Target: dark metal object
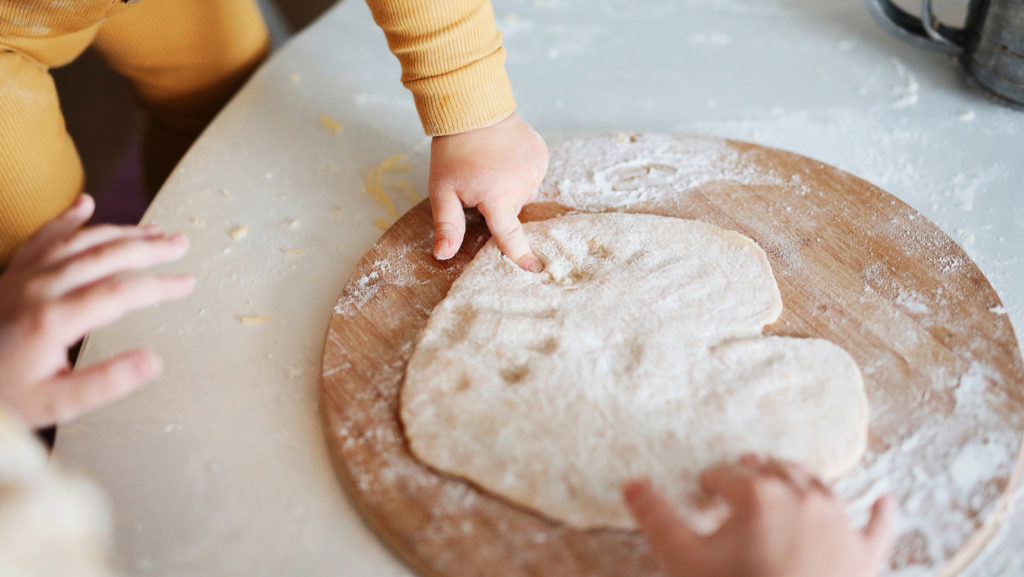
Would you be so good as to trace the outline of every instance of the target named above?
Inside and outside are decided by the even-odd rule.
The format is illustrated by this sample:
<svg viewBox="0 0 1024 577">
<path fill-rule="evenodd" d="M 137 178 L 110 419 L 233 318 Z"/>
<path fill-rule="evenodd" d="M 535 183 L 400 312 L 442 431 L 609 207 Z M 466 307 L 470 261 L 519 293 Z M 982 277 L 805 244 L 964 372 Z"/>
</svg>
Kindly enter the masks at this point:
<svg viewBox="0 0 1024 577">
<path fill-rule="evenodd" d="M 946 26 L 937 20 L 932 9 L 932 0 L 923 0 L 920 18 L 903 11 L 890 0 L 864 0 L 869 11 L 878 23 L 893 34 L 918 47 L 958 56 L 962 65 L 981 84 L 1000 96 L 1018 104 L 1024 105 L 1024 0 L 971 0 L 967 20 L 963 29 Z"/>
</svg>

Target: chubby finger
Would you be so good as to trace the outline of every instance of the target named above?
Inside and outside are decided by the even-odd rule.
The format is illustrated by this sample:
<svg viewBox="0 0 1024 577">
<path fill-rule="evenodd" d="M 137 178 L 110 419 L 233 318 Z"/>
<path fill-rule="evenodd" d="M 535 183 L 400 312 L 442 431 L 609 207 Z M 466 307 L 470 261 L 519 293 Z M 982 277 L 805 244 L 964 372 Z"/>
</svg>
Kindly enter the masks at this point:
<svg viewBox="0 0 1024 577">
<path fill-rule="evenodd" d="M 189 240 L 181 234 L 169 237 L 137 238 L 121 239 L 97 246 L 69 258 L 50 274 L 49 290 L 53 296 L 58 296 L 122 272 L 135 271 L 177 260 L 184 256 L 189 247 Z"/>
<path fill-rule="evenodd" d="M 754 498 L 753 489 L 754 483 L 757 479 L 756 468 L 760 462 L 757 457 L 744 457 L 745 462 L 735 463 L 725 463 L 711 468 L 702 473 L 700 477 L 700 482 L 704 491 L 725 501 L 735 513 Z"/>
<path fill-rule="evenodd" d="M 462 203 L 455 191 L 447 188 L 439 188 L 431 193 L 430 198 L 434 227 L 434 256 L 440 260 L 447 260 L 455 256 L 463 242 L 466 226 L 465 215 Z"/>
<path fill-rule="evenodd" d="M 136 277 L 110 278 L 79 289 L 67 295 L 60 301 L 59 306 L 62 312 L 64 336 L 72 342 L 86 333 L 107 325 L 121 318 L 127 313 L 152 306 L 162 302 L 180 299 L 190 294 L 195 289 L 195 279 L 189 275 L 145 275 Z"/>
<path fill-rule="evenodd" d="M 52 247 L 43 255 L 44 261 L 40 264 L 53 264 L 61 262 L 95 247 L 117 241 L 148 238 L 157 238 L 164 234 L 158 225 L 134 226 L 127 226 L 104 224 L 81 229 Z"/>
<path fill-rule="evenodd" d="M 40 258 L 56 244 L 70 236 L 90 219 L 95 209 L 95 202 L 89 194 L 80 194 L 72 205 L 59 216 L 43 225 L 25 244 L 15 255 L 9 266 L 11 270 L 19 269 L 39 262 Z"/>
<path fill-rule="evenodd" d="M 803 466 L 798 463 L 780 460 L 770 459 L 765 462 L 758 468 L 760 472 L 773 476 L 802 491 L 810 490 L 813 486 L 813 477 Z"/>
<path fill-rule="evenodd" d="M 794 461 L 776 460 L 769 460 L 762 466 L 762 470 L 768 473 L 781 478 L 801 491 L 816 491 L 828 497 L 834 497 L 831 488 L 802 464 Z"/>
<path fill-rule="evenodd" d="M 878 562 L 882 562 L 888 553 L 892 536 L 893 523 L 895 515 L 895 501 L 889 496 L 884 496 L 875 501 L 872 507 L 871 514 L 868 522 L 862 530 L 862 534 L 866 540 L 869 551 Z"/>
<path fill-rule="evenodd" d="M 489 229 L 494 237 L 498 246 L 505 255 L 523 269 L 532 272 L 537 273 L 543 271 L 543 266 L 537 257 L 531 251 L 527 237 L 518 218 L 518 211 L 513 206 L 503 203 L 483 203 L 478 208 L 485 218 Z"/>
<path fill-rule="evenodd" d="M 154 353 L 144 350 L 134 350 L 85 368 L 61 375 L 34 389 L 32 394 L 37 396 L 37 400 L 32 403 L 28 418 L 33 421 L 30 425 L 36 427 L 67 422 L 86 412 L 119 399 L 158 376 L 162 368 L 160 360 Z"/>
<path fill-rule="evenodd" d="M 667 566 L 694 565 L 696 560 L 692 557 L 701 553 L 698 545 L 702 538 L 692 530 L 678 514 L 672 504 L 645 480 L 628 482 L 623 488 L 624 500 L 632 517 L 647 539 L 653 554 Z"/>
</svg>

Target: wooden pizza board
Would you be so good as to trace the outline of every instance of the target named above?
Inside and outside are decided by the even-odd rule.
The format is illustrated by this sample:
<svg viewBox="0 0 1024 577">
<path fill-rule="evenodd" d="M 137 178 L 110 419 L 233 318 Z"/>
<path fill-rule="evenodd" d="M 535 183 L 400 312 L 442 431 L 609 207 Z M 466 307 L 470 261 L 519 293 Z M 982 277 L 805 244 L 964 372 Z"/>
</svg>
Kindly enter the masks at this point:
<svg viewBox="0 0 1024 577">
<path fill-rule="evenodd" d="M 682 191 L 674 199 L 631 206 L 628 211 L 703 220 L 750 236 L 767 252 L 782 293 L 784 312 L 765 334 L 825 338 L 845 348 L 861 366 L 872 408 L 870 461 L 885 469 L 885 488 L 897 496 L 910 517 L 898 534 L 890 571 L 925 567 L 943 576 L 958 573 L 992 536 L 1020 474 L 1019 446 L 1024 428 L 1024 364 L 1009 320 L 987 279 L 956 243 L 913 209 L 869 183 L 818 161 L 783 151 L 730 141 L 749 164 L 782 177 L 773 184 L 743 185 L 721 180 Z M 574 530 L 517 507 L 470 484 L 428 468 L 410 455 L 397 414 L 400 385 L 418 334 L 457 276 L 489 237 L 481 218 L 471 216 L 464 246 L 453 260 L 438 263 L 431 255 L 432 226 L 429 205 L 424 201 L 394 224 L 360 262 L 334 309 L 324 347 L 321 407 L 331 457 L 345 489 L 371 528 L 419 574 L 440 577 L 546 576 L 641 577 L 659 574 L 641 538 L 632 532 Z M 891 450 L 941 418 L 960 419 L 957 393 L 966 387 L 966 374 L 986 388 L 976 422 L 967 423 L 971 438 L 1010 434 L 1013 450 L 973 487 L 936 505 L 922 477 L 951 469 L 969 439 L 939 434 L 918 441 L 934 445 L 927 452 Z M 534 204 L 523 210 L 523 221 L 547 219 L 568 209 L 554 204 Z M 867 499 L 867 487 L 843 497 Z M 936 528 L 952 518 L 967 522 Z"/>
</svg>

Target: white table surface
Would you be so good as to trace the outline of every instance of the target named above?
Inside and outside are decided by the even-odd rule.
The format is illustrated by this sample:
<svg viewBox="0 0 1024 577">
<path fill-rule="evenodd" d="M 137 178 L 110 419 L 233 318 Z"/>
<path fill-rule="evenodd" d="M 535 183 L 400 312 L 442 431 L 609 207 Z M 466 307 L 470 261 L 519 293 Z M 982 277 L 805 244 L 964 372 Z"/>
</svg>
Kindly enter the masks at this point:
<svg viewBox="0 0 1024 577">
<path fill-rule="evenodd" d="M 411 99 L 398 82 L 399 68 L 363 2 L 347 0 L 276 54 L 218 118 L 169 180 L 144 219 L 190 234 L 194 249 L 174 270 L 196 272 L 201 286 L 192 298 L 136 315 L 91 337 L 81 359 L 86 364 L 133 346 L 150 346 L 166 360 L 165 374 L 148 388 L 59 430 L 56 457 L 93 475 L 110 493 L 115 513 L 119 564 L 131 575 L 369 576 L 409 575 L 360 522 L 340 489 L 328 461 L 316 407 L 321 345 L 333 303 L 358 259 L 382 233 L 373 220 L 387 215 L 364 191 L 365 173 L 390 155 L 405 153 L 414 165 L 408 179 L 425 195 L 427 140 L 421 132 Z M 700 133 L 748 140 L 813 156 L 876 183 L 919 210 L 962 244 L 996 287 L 1016 328 L 1024 327 L 1024 115 L 989 100 L 949 59 L 906 46 L 878 28 L 858 2 L 841 0 L 494 0 L 509 54 L 508 65 L 523 116 L 546 136 L 625 130 Z M 979 576 L 1024 575 L 1024 497 L 1020 494 L 1004 532 L 968 573 Z M 345 125 L 341 135 L 322 127 L 319 115 L 326 113 Z M 242 325 L 244 315 L 269 317 L 263 325 Z M 229 230 L 246 224 L 249 236 L 232 240 Z M 284 255 L 283 250 L 309 248 L 304 255 Z M 412 205 L 396 195 L 400 212 Z"/>
</svg>

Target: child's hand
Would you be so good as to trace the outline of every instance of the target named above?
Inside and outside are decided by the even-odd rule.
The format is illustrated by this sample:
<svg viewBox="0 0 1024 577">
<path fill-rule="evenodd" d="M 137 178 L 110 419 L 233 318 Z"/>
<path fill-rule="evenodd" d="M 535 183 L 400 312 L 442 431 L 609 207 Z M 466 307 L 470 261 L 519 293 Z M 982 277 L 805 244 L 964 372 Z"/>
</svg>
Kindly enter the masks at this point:
<svg viewBox="0 0 1024 577">
<path fill-rule="evenodd" d="M 531 250 L 518 218 L 519 210 L 534 197 L 547 169 L 548 151 L 543 139 L 521 118 L 515 114 L 493 125 L 457 135 L 435 137 L 432 143 L 429 190 L 435 228 L 434 255 L 443 261 L 454 256 L 462 244 L 466 227 L 463 207 L 476 207 L 485 218 L 488 226 L 503 253 L 525 270 L 540 272 L 542 265 Z"/>
<path fill-rule="evenodd" d="M 628 483 L 624 489 L 626 502 L 636 522 L 647 538 L 653 553 L 662 563 L 667 575 L 677 577 L 874 577 L 887 557 L 894 509 L 891 499 L 883 498 L 875 502 L 869 522 L 861 531 L 851 527 L 844 511 L 844 505 L 823 483 L 796 464 L 763 460 L 749 455 L 736 464 L 723 465 L 705 472 L 701 479 L 705 490 L 723 500 L 731 508 L 731 516 L 717 532 L 707 537 L 696 535 L 677 514 L 666 500 L 643 481 Z"/>
<path fill-rule="evenodd" d="M 44 226 L 15 256 L 6 272 L 0 276 L 0 399 L 19 412 L 28 426 L 39 427 L 69 420 L 86 411 L 120 397 L 156 376 L 162 368 L 156 355 L 144 350 L 130 351 L 79 371 L 71 372 L 66 350 L 90 331 L 116 321 L 127 312 L 188 295 L 195 288 L 192 276 L 149 275 L 115 278 L 118 274 L 180 259 L 188 250 L 188 240 L 180 235 L 166 237 L 157 227 L 130 227 L 102 226 L 80 229 L 93 213 L 94 201 L 84 194 L 62 215 Z"/>
</svg>

